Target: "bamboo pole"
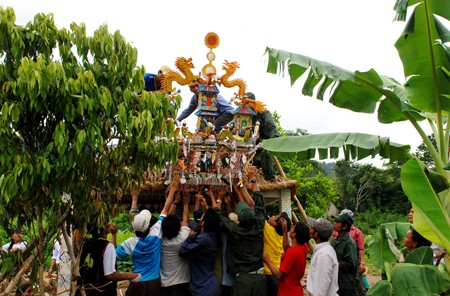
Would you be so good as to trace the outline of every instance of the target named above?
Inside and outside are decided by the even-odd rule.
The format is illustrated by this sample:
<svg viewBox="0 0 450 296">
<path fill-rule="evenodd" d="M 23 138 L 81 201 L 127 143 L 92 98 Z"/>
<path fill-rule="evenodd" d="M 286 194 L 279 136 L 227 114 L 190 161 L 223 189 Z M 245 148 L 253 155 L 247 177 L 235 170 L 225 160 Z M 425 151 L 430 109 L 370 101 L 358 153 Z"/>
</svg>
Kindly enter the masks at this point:
<svg viewBox="0 0 450 296">
<path fill-rule="evenodd" d="M 293 199 L 299 210 L 301 214 L 305 222 L 307 218 L 307 217 L 306 213 L 303 208 L 296 195 L 297 194 L 291 194 L 291 199 Z M 274 161 L 280 173 L 283 178 L 287 178 L 286 177 L 285 173 L 279 161 L 276 156 L 272 156 L 272 158 Z"/>
</svg>

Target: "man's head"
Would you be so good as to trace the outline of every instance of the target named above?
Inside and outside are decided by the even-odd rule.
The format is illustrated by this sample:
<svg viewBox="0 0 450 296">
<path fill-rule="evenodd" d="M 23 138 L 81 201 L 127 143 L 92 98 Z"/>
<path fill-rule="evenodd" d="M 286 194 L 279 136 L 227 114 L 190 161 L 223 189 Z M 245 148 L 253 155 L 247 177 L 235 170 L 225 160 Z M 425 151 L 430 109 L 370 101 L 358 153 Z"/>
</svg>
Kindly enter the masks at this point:
<svg viewBox="0 0 450 296">
<path fill-rule="evenodd" d="M 22 238 L 22 234 L 20 230 L 19 229 L 15 229 L 14 231 L 13 229 L 11 236 L 12 240 L 14 240 L 14 243 L 19 243 L 23 240 Z"/>
<path fill-rule="evenodd" d="M 308 225 L 311 227 L 310 231 L 310 235 L 317 243 L 317 241 L 322 242 L 328 241 L 329 237 L 332 235 L 333 231 L 333 226 L 331 222 L 326 219 L 322 218 L 316 219 L 309 217 L 308 216 L 307 221 Z"/>
<path fill-rule="evenodd" d="M 343 213 L 343 214 L 332 216 L 332 217 L 335 221 L 334 226 L 334 230 L 338 232 L 340 232 L 344 231 L 345 232 L 349 232 L 351 227 L 353 224 L 353 218 L 347 213 Z"/>
<path fill-rule="evenodd" d="M 284 218 L 286 221 L 288 231 L 291 227 L 291 220 L 289 216 L 288 216 L 286 212 L 282 212 L 281 214 L 274 216 L 270 217 L 268 221 L 269 224 L 274 227 L 278 235 L 283 236 L 283 231 L 282 226 L 280 222 L 280 218 Z"/>
<path fill-rule="evenodd" d="M 152 217 L 151 213 L 147 210 L 143 210 L 133 218 L 132 226 L 136 236 L 141 237 L 145 237 L 148 235 L 150 227 L 150 222 L 152 218 Z"/>
<path fill-rule="evenodd" d="M 189 84 L 190 91 L 195 94 L 197 94 L 200 87 L 200 83 L 198 81 L 194 81 L 190 86 Z"/>
<path fill-rule="evenodd" d="M 202 228 L 202 232 L 214 232 L 218 229 L 220 222 L 220 218 L 219 216 L 214 209 L 210 208 L 207 208 L 200 222 L 201 228 Z"/>
<path fill-rule="evenodd" d="M 291 229 L 289 236 L 297 241 L 297 243 L 301 245 L 308 242 L 310 239 L 310 229 L 308 225 L 306 223 L 302 222 L 297 222 Z"/>
<path fill-rule="evenodd" d="M 254 212 L 246 202 L 242 201 L 240 201 L 237 206 L 237 214 L 241 225 L 245 226 L 246 225 L 251 222 L 255 218 L 255 214 Z"/>
<path fill-rule="evenodd" d="M 171 239 L 177 236 L 181 228 L 181 224 L 179 218 L 175 215 L 171 214 L 166 216 L 162 222 L 161 228 L 163 237 L 168 237 L 166 238 Z"/>
</svg>

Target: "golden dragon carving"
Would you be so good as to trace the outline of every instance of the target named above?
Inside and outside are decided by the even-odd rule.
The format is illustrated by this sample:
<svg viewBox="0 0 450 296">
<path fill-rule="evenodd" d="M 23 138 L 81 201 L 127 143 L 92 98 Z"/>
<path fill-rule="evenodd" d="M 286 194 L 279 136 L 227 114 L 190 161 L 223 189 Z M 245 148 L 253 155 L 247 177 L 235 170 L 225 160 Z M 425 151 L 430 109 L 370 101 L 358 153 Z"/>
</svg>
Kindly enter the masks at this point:
<svg viewBox="0 0 450 296">
<path fill-rule="evenodd" d="M 162 87 L 164 91 L 168 92 L 172 92 L 172 84 L 174 81 L 181 85 L 189 85 L 198 79 L 198 76 L 194 75 L 191 70 L 194 66 L 192 62 L 192 58 L 187 59 L 183 57 L 178 57 L 175 62 L 175 65 L 178 70 L 184 74 L 184 77 L 179 73 L 177 71 L 173 70 L 168 71 L 164 76 L 162 80 Z"/>
<path fill-rule="evenodd" d="M 230 88 L 237 86 L 239 87 L 238 96 L 239 97 L 241 98 L 245 96 L 246 90 L 246 83 L 241 78 L 231 79 L 233 80 L 228 80 L 234 73 L 239 67 L 239 66 L 238 62 L 228 62 L 226 59 L 223 64 L 222 70 L 226 70 L 226 73 L 220 77 L 220 84 L 224 85 L 225 87 Z"/>
</svg>

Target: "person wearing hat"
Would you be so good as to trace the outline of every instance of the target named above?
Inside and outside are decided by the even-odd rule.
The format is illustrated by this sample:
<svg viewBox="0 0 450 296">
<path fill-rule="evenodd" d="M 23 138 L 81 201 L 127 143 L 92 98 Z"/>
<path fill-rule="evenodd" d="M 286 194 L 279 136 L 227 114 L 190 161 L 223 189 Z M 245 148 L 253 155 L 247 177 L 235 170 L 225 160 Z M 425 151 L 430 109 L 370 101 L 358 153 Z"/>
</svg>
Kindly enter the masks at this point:
<svg viewBox="0 0 450 296">
<path fill-rule="evenodd" d="M 163 66 L 159 69 L 157 74 L 147 73 L 144 74 L 145 91 L 157 91 L 161 90 L 162 86 L 161 82 L 164 76 L 165 75 L 171 70 L 169 66 Z"/>
<path fill-rule="evenodd" d="M 252 116 L 252 123 L 254 127 L 258 121 L 259 123 L 259 139 L 263 140 L 280 137 L 279 136 L 278 128 L 271 113 L 265 107 L 262 111 L 256 112 L 256 114 Z M 257 154 L 254 160 L 254 164 L 261 167 L 263 171 L 265 179 L 270 181 L 275 179 L 274 162 L 270 156 L 267 150 L 258 150 Z M 247 98 L 252 100 L 256 100 L 254 93 L 250 92 L 246 93 Z"/>
<path fill-rule="evenodd" d="M 326 219 L 322 218 L 316 219 L 308 217 L 307 222 L 310 227 L 310 237 L 316 242 L 314 249 L 307 278 L 307 290 L 311 296 L 336 296 L 339 288 L 338 283 L 338 278 L 339 266 L 335 250 L 333 248 L 328 241 L 333 232 L 333 225 Z"/>
<path fill-rule="evenodd" d="M 367 278 L 364 282 L 364 274 L 366 272 L 366 268 L 364 260 L 364 248 L 365 250 L 364 241 L 364 236 L 361 230 L 352 224 L 350 228 L 349 234 L 350 238 L 354 240 L 358 248 L 359 263 L 358 272 L 358 276 L 360 284 L 358 286 L 358 294 L 363 296 L 366 292 L 366 288 L 367 289 L 371 287 L 366 287 L 365 282 L 366 281 L 368 286 Z M 351 218 L 354 218 L 354 215 L 352 211 L 348 209 L 345 209 L 341 211 L 340 215 L 347 213 L 349 214 Z M 337 237 L 338 233 L 335 231 L 333 234 L 333 238 Z"/>
<path fill-rule="evenodd" d="M 221 225 L 221 229 L 226 232 L 228 236 L 227 259 L 228 269 L 233 276 L 233 280 L 232 295 L 238 296 L 241 295 L 250 296 L 255 295 L 266 295 L 266 278 L 264 272 L 262 257 L 264 244 L 263 237 L 263 230 L 265 222 L 265 206 L 262 194 L 256 181 L 254 168 L 247 171 L 247 177 L 250 183 L 253 197 L 247 192 L 246 186 L 241 187 L 237 186 L 238 180 L 233 181 L 233 188 L 239 200 L 237 206 L 238 224 L 231 220 L 221 211 L 220 207 L 213 203 L 214 210 L 219 214 Z"/>
<path fill-rule="evenodd" d="M 141 277 L 137 283 L 130 283 L 125 295 L 135 296 L 146 295 L 159 295 L 161 286 L 160 279 L 160 264 L 161 256 L 162 234 L 161 226 L 164 219 L 168 213 L 170 207 L 173 202 L 175 193 L 178 189 L 180 176 L 176 175 L 173 179 L 170 185 L 170 190 L 166 198 L 164 206 L 156 223 L 150 228 L 150 223 L 152 216 L 148 210 L 143 210 L 134 217 L 132 224 L 135 236 L 129 238 L 123 242 L 120 246 L 116 248 L 116 254 L 119 259 L 123 259 L 131 255 L 134 267 L 134 271 L 140 273 Z"/>
<path fill-rule="evenodd" d="M 214 125 L 214 129 L 215 133 L 219 133 L 225 125 L 234 119 L 233 113 L 234 109 L 228 101 L 223 98 L 219 93 L 217 96 L 217 112 L 219 115 L 215 118 Z M 190 91 L 194 94 L 191 98 L 189 105 L 177 118 L 177 122 L 181 122 L 193 113 L 197 109 L 198 105 L 198 92 L 201 86 L 199 82 L 195 81 L 190 87 Z"/>
<path fill-rule="evenodd" d="M 344 295 L 348 296 L 357 295 L 357 288 L 359 283 L 358 274 L 358 249 L 356 243 L 350 238 L 349 233 L 354 220 L 348 213 L 332 216 L 335 221 L 333 226 L 335 231 L 338 233 L 337 237 L 332 241 L 331 246 L 335 249 L 337 258 L 339 263 L 338 284 L 339 286 L 338 295 Z"/>
</svg>

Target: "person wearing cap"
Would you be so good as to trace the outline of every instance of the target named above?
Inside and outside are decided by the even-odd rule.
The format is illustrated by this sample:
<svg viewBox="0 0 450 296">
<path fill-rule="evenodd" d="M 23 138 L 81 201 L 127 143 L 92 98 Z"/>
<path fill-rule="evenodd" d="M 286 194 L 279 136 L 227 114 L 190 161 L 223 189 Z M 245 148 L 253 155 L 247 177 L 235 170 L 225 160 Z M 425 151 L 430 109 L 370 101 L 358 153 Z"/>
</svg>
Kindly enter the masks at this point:
<svg viewBox="0 0 450 296">
<path fill-rule="evenodd" d="M 335 221 L 333 225 L 334 229 L 338 234 L 336 238 L 332 241 L 331 246 L 335 249 L 337 258 L 339 263 L 338 284 L 339 286 L 338 295 L 344 295 L 348 296 L 357 295 L 357 288 L 359 283 L 358 274 L 358 251 L 356 243 L 350 238 L 349 233 L 354 219 L 347 213 L 343 213 L 332 217 Z"/>
<path fill-rule="evenodd" d="M 134 217 L 132 224 L 135 236 L 127 239 L 116 249 L 116 254 L 119 259 L 125 259 L 128 255 L 132 257 L 134 267 L 134 271 L 141 274 L 140 280 L 136 283 L 130 283 L 125 296 L 156 295 L 160 295 L 160 264 L 161 256 L 162 234 L 161 226 L 164 219 L 168 213 L 170 207 L 173 202 L 175 193 L 178 189 L 180 176 L 176 175 L 171 182 L 169 191 L 164 206 L 156 223 L 150 228 L 150 223 L 152 216 L 148 210 L 143 210 Z"/>
<path fill-rule="evenodd" d="M 145 91 L 157 91 L 161 90 L 162 86 L 162 82 L 163 76 L 167 74 L 170 70 L 170 67 L 166 66 L 162 66 L 158 72 L 157 74 L 147 73 L 144 74 Z"/>
<path fill-rule="evenodd" d="M 292 296 L 297 295 L 302 296 L 304 293 L 301 281 L 305 271 L 308 252 L 308 242 L 310 239 L 309 228 L 307 224 L 303 222 L 298 222 L 290 227 L 289 236 L 292 241 L 292 246 L 287 248 L 281 259 L 281 263 L 278 269 L 271 260 L 269 254 L 265 253 L 263 259 L 270 269 L 271 273 L 279 280 L 278 289 L 278 295 Z M 283 217 L 280 221 L 284 233 L 288 233 L 287 222 Z"/>
<path fill-rule="evenodd" d="M 278 129 L 271 112 L 264 108 L 262 111 L 258 112 L 252 116 L 252 123 L 254 127 L 258 121 L 259 123 L 259 139 L 264 140 L 279 137 Z M 263 171 L 266 180 L 275 180 L 274 161 L 270 156 L 267 150 L 259 150 L 255 158 L 254 163 L 261 167 Z M 247 98 L 252 100 L 256 100 L 254 93 L 250 92 L 246 93 Z"/>
<path fill-rule="evenodd" d="M 219 93 L 217 96 L 217 111 L 218 115 L 214 122 L 214 132 L 219 133 L 223 127 L 233 120 L 234 117 L 233 114 L 234 109 L 228 101 L 223 98 Z M 177 122 L 181 122 L 193 113 L 197 109 L 198 105 L 198 92 L 201 85 L 197 80 L 190 86 L 190 91 L 194 94 L 191 98 L 190 102 L 188 106 L 177 118 Z"/>
<path fill-rule="evenodd" d="M 12 231 L 11 237 L 11 241 L 8 243 L 2 246 L 1 251 L 8 253 L 10 252 L 14 253 L 20 251 L 21 252 L 25 250 L 27 246 L 27 242 L 23 240 L 21 231 L 16 229 Z"/>
<path fill-rule="evenodd" d="M 282 224 L 283 218 L 285 222 L 286 220 L 287 229 L 291 229 L 291 221 L 289 217 L 286 212 L 282 212 L 281 214 L 272 216 L 265 222 L 264 231 L 264 253 L 269 255 L 274 266 L 278 269 L 280 268 L 281 258 L 285 250 L 289 247 L 289 243 L 288 232 L 283 230 Z M 266 275 L 267 283 L 267 296 L 276 296 L 278 293 L 278 280 L 272 273 L 268 265 L 264 262 L 264 271 Z"/>
<path fill-rule="evenodd" d="M 189 219 L 189 192 L 183 192 L 183 207 L 182 222 L 174 213 L 177 207 L 178 199 L 171 206 L 169 214 L 162 222 L 162 237 L 161 260 L 161 295 L 165 296 L 178 295 L 186 295 L 190 294 L 189 286 L 190 284 L 190 273 L 189 262 L 187 259 L 179 257 L 179 251 L 181 246 L 188 237 L 190 233 L 190 228 L 188 227 Z"/>
<path fill-rule="evenodd" d="M 359 295 L 365 294 L 366 290 L 364 283 L 363 277 L 366 270 L 364 252 L 364 236 L 361 230 L 352 224 L 349 233 L 350 238 L 354 240 L 358 248 L 359 263 L 358 272 L 358 278 L 360 283 L 358 287 L 358 291 Z M 340 214 L 348 213 L 352 219 L 354 215 L 352 211 L 348 209 L 343 209 Z M 338 233 L 335 231 L 333 234 L 333 238 L 337 237 Z"/>
<path fill-rule="evenodd" d="M 213 205 L 215 211 L 219 214 L 221 223 L 221 229 L 226 232 L 228 236 L 227 257 L 228 270 L 234 275 L 233 282 L 232 295 L 238 296 L 241 295 L 250 296 L 255 295 L 266 295 L 266 278 L 264 272 L 262 257 L 264 244 L 263 237 L 263 230 L 265 222 L 265 206 L 262 194 L 256 181 L 254 169 L 248 169 L 247 173 L 247 177 L 250 183 L 253 197 L 249 194 L 245 186 L 241 187 L 237 186 L 238 180 L 233 181 L 233 188 L 239 200 L 237 206 L 238 224 L 231 220 L 221 211 L 220 206 Z"/>
<path fill-rule="evenodd" d="M 125 280 L 136 282 L 141 278 L 141 274 L 134 272 L 119 272 L 115 270 L 116 256 L 115 249 L 117 232 L 117 228 L 115 224 L 108 222 L 104 228 L 92 227 L 91 232 L 92 238 L 87 239 L 84 243 L 80 259 L 80 282 L 84 291 L 86 296 L 96 296 L 98 295 L 117 296 L 117 282 Z M 110 233 L 112 237 L 111 242 L 106 239 Z M 81 291 L 78 288 L 76 295 L 80 295 Z"/>
<path fill-rule="evenodd" d="M 338 283 L 338 278 L 339 266 L 335 250 L 329 243 L 328 241 L 333 232 L 333 225 L 326 219 L 322 218 L 316 219 L 308 217 L 307 222 L 310 227 L 310 236 L 315 242 L 314 250 L 312 256 L 307 278 L 307 290 L 311 296 L 336 296 L 339 288 Z"/>
</svg>

